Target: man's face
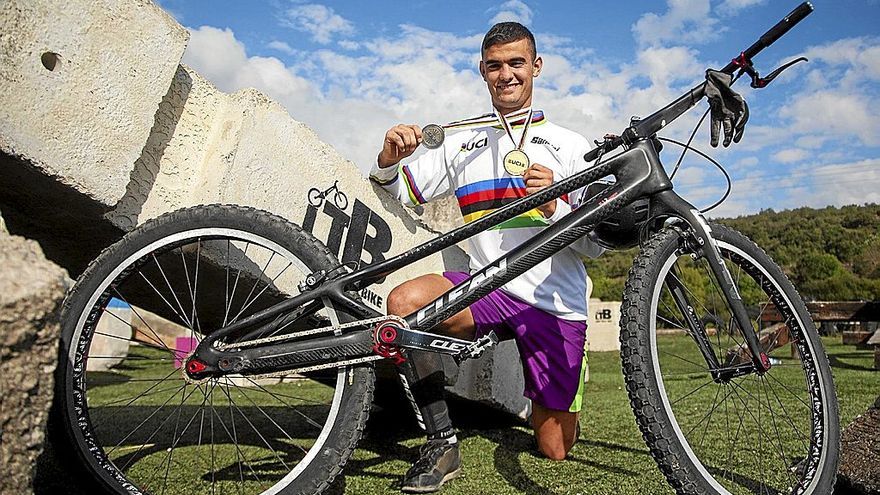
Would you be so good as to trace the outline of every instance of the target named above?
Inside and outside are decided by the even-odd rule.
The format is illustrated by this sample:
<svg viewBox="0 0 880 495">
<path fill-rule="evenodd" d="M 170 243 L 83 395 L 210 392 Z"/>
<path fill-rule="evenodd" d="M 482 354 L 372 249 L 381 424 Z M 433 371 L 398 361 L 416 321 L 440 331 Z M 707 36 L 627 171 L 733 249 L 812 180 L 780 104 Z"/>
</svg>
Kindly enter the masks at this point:
<svg viewBox="0 0 880 495">
<path fill-rule="evenodd" d="M 486 82 L 494 107 L 505 114 L 531 105 L 533 82 L 534 77 L 539 75 L 543 60 L 539 57 L 534 61 L 528 38 L 509 43 L 492 45 L 484 52 L 480 65 L 480 72 Z"/>
</svg>

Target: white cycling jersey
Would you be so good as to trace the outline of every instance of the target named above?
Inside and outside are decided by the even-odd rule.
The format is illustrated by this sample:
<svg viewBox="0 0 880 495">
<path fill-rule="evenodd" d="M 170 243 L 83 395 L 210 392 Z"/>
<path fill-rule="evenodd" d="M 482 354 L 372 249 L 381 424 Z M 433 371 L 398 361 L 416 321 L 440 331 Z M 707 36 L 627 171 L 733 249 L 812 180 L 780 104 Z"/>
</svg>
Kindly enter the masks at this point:
<svg viewBox="0 0 880 495">
<path fill-rule="evenodd" d="M 407 206 L 416 206 L 447 194 L 455 194 L 465 223 L 472 222 L 517 199 L 527 195 L 523 178 L 509 174 L 502 165 L 504 155 L 516 146 L 500 124 L 448 133 L 441 147 L 429 151 L 410 163 L 381 169 L 375 164 L 370 177 Z M 597 257 L 604 249 L 585 237 L 503 286 L 504 291 L 538 308 L 567 320 L 585 320 L 587 308 L 586 293 L 586 271 L 580 256 Z M 468 239 L 468 250 L 471 271 L 478 270 L 537 234 L 540 230 L 557 221 L 580 203 L 583 188 L 557 201 L 555 215 L 546 219 L 536 208 Z M 542 111 L 534 111 L 523 150 L 531 160 L 554 171 L 554 182 L 570 176 L 586 167 L 583 156 L 591 147 L 583 136 L 549 122 Z M 524 109 L 508 117 L 515 140 L 519 142 L 528 110 Z"/>
</svg>

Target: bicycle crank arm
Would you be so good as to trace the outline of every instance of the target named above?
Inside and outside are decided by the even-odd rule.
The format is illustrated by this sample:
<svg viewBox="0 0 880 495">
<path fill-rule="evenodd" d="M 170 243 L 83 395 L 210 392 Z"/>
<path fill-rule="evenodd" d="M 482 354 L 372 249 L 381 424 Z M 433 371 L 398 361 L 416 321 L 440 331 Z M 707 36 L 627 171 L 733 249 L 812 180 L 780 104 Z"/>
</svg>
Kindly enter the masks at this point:
<svg viewBox="0 0 880 495">
<path fill-rule="evenodd" d="M 223 349 L 209 347 L 197 352 L 186 361 L 186 372 L 189 377 L 196 380 L 230 374 L 255 375 L 311 366 L 363 357 L 371 355 L 373 348 L 373 333 L 369 328 L 339 334 L 296 341 L 242 348 L 236 348 L 232 345 Z"/>
<path fill-rule="evenodd" d="M 399 321 L 389 320 L 378 325 L 375 331 L 375 344 L 374 351 L 381 356 L 394 359 L 397 365 L 404 360 L 400 352 L 401 349 L 416 350 L 451 355 L 458 364 L 467 359 L 476 358 L 489 348 L 497 344 L 498 339 L 494 331 L 474 341 L 467 340 L 411 329 L 405 326 L 405 321 Z"/>
</svg>

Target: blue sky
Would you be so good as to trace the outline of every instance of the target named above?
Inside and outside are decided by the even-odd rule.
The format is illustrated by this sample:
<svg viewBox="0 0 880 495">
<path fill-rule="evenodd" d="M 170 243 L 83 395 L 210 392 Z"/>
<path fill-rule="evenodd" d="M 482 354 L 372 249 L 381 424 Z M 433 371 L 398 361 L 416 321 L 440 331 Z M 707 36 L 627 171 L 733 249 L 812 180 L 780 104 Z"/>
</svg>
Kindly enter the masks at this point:
<svg viewBox="0 0 880 495">
<path fill-rule="evenodd" d="M 224 92 L 254 86 L 285 106 L 294 118 L 305 123 L 364 171 L 377 154 L 385 129 L 398 122 L 414 123 L 445 122 L 486 112 L 490 104 L 477 70 L 480 38 L 495 20 L 518 20 L 533 28 L 546 70 L 536 82 L 535 106 L 545 110 L 549 118 L 592 139 L 623 128 L 631 115 L 647 115 L 699 81 L 706 67 L 720 67 L 798 4 L 777 0 L 681 0 L 626 2 L 556 1 L 410 1 L 313 2 L 286 0 L 261 2 L 161 0 L 160 4 L 192 33 L 184 60 Z M 701 129 L 695 143 L 721 161 L 734 178 L 733 194 L 714 214 L 728 216 L 764 210 L 880 202 L 880 0 L 816 0 L 814 13 L 754 61 L 763 74 L 797 55 L 807 55 L 811 63 L 796 66 L 765 90 L 753 91 L 744 84 L 738 86 L 750 103 L 752 116 L 742 142 L 724 151 L 709 148 L 707 129 Z M 724 179 L 710 164 L 689 158 L 675 180 L 679 192 L 699 206 L 709 205 L 723 193 Z M 665 130 L 667 136 L 684 139 L 702 113 L 695 109 Z M 671 164 L 677 156 L 667 150 L 663 158 Z"/>
</svg>

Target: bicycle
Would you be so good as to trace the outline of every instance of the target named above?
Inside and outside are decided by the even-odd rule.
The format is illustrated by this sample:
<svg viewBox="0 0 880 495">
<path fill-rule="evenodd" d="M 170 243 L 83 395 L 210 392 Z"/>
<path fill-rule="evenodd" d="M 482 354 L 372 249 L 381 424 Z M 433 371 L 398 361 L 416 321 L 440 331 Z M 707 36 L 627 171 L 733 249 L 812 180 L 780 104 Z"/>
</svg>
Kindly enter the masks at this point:
<svg viewBox="0 0 880 495">
<path fill-rule="evenodd" d="M 148 222 L 105 250 L 86 270 L 65 300 L 61 360 L 57 373 L 56 421 L 98 485 L 115 493 L 235 491 L 253 493 L 321 493 L 341 471 L 362 433 L 369 413 L 375 378 L 372 363 L 380 359 L 402 360 L 410 349 L 450 354 L 458 361 L 476 357 L 496 342 L 493 334 L 473 342 L 431 333 L 431 328 L 640 201 L 647 201 L 650 213 L 636 234 L 644 241 L 626 283 L 621 316 L 621 355 L 628 395 L 642 435 L 661 471 L 678 493 L 831 493 L 840 453 L 837 405 L 829 364 L 803 301 L 778 266 L 755 244 L 730 228 L 708 223 L 700 211 L 676 194 L 659 157 L 654 135 L 702 99 L 702 83 L 584 156 L 587 169 L 471 223 L 386 260 L 356 269 L 340 264 L 322 244 L 299 227 L 269 213 L 231 205 L 200 206 L 166 214 Z M 382 314 L 359 302 L 357 292 L 391 272 L 608 175 L 615 178 L 572 213 L 405 319 Z M 754 82 L 761 81 L 749 61 L 813 10 L 804 2 L 723 70 L 732 74 L 747 60 Z M 754 316 L 774 307 L 786 322 L 772 332 L 759 330 Z M 122 343 L 125 350 L 108 351 L 111 343 Z"/>
<path fill-rule="evenodd" d="M 333 195 L 333 203 L 341 210 L 345 210 L 348 205 L 348 201 L 347 196 L 338 189 L 338 180 L 335 180 L 332 186 L 327 189 L 322 191 L 317 188 L 312 188 L 308 191 L 307 196 L 309 204 L 315 207 L 320 207 L 323 202 L 329 195 L 332 191 L 336 191 Z"/>
</svg>

